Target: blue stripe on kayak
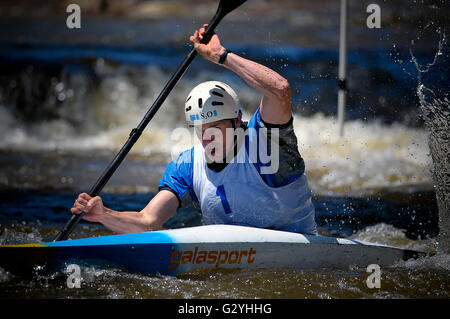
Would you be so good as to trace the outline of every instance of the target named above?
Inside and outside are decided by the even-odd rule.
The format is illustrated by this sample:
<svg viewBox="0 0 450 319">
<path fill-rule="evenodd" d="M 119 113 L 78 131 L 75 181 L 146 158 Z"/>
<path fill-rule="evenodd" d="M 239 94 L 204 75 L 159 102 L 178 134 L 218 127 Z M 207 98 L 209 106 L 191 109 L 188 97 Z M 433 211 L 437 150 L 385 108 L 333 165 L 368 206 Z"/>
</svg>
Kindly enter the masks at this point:
<svg viewBox="0 0 450 319">
<path fill-rule="evenodd" d="M 148 244 L 173 244 L 174 242 L 173 238 L 169 235 L 165 233 L 159 232 L 147 232 L 143 233 L 139 233 L 118 235 L 104 236 L 95 237 L 78 239 L 61 241 L 53 242 L 46 242 L 40 243 L 49 247 L 62 247 L 85 246 L 93 246 L 105 245 Z"/>
<path fill-rule="evenodd" d="M 178 273 L 177 269 L 169 269 L 172 252 L 178 249 L 176 244 L 171 236 L 162 232 L 148 232 L 142 233 L 119 235 L 104 236 L 53 242 L 41 243 L 51 248 L 49 255 L 49 263 L 52 268 L 60 268 L 69 263 L 118 267 L 133 271 L 151 275 L 157 274 L 168 275 L 175 275 Z"/>
</svg>

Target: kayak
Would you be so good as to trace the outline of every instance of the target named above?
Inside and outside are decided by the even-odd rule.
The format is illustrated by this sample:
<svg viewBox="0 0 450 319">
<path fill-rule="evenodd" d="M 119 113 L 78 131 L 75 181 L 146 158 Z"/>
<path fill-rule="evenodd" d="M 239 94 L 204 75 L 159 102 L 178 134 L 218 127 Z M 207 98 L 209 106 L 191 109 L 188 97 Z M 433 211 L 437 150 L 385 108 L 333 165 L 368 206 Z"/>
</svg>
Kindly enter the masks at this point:
<svg viewBox="0 0 450 319">
<path fill-rule="evenodd" d="M 194 227 L 129 234 L 104 236 L 52 242 L 44 242 L 36 244 L 4 245 L 0 246 L 0 266 L 12 273 L 27 274 L 38 267 L 51 271 L 63 270 L 70 264 L 109 267 L 114 267 L 144 274 L 176 275 L 202 269 L 245 268 L 266 268 L 291 267 L 296 269 L 345 268 L 352 266 L 366 267 L 372 264 L 383 266 L 391 265 L 397 261 L 421 257 L 426 253 L 378 244 L 355 240 L 315 235 L 310 235 L 242 226 L 224 225 L 207 225 Z"/>
</svg>

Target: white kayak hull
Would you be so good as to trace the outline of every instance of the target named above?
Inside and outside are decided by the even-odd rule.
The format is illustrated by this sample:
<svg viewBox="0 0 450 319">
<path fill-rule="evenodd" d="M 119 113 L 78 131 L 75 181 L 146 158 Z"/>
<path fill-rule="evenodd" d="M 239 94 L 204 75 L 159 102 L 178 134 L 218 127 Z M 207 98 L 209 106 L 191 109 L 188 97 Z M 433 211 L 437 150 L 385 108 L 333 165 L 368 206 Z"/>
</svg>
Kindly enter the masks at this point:
<svg viewBox="0 0 450 319">
<path fill-rule="evenodd" d="M 424 253 L 361 241 L 314 235 L 307 235 L 241 226 L 223 225 L 208 225 L 195 227 L 131 234 L 106 236 L 27 245 L 0 246 L 0 254 L 4 261 L 9 260 L 11 265 L 26 261 L 26 256 L 33 256 L 32 264 L 43 264 L 52 269 L 72 263 L 118 267 L 146 274 L 174 275 L 191 272 L 199 269 L 248 268 L 260 269 L 289 267 L 297 269 L 346 268 L 353 266 L 366 267 L 371 264 L 382 266 L 391 265 L 397 261 L 416 257 Z M 14 257 L 20 259 L 14 262 Z"/>
</svg>

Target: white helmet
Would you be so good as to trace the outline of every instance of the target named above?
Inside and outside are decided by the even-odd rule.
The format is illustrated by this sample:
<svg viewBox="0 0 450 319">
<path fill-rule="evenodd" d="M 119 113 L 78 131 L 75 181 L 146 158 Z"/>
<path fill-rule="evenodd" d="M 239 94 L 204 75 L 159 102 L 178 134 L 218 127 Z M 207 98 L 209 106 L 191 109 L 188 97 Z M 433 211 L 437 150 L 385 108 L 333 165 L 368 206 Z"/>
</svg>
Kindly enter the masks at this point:
<svg viewBox="0 0 450 319">
<path fill-rule="evenodd" d="M 228 85 L 222 82 L 216 81 L 208 81 L 200 84 L 193 88 L 185 102 L 185 110 L 186 120 L 190 126 L 203 124 L 226 119 L 233 119 L 237 117 L 241 111 L 241 107 L 235 91 Z"/>
</svg>

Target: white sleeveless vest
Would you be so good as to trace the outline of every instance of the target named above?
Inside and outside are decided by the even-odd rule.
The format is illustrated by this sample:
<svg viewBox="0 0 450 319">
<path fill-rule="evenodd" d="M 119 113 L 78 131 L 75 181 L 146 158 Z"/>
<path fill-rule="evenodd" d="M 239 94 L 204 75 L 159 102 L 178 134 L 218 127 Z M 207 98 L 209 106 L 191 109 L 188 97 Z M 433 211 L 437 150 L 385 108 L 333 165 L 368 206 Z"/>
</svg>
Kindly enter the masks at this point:
<svg viewBox="0 0 450 319">
<path fill-rule="evenodd" d="M 198 198 L 203 217 L 203 221 L 207 224 L 223 224 L 242 225 L 263 228 L 268 228 L 302 233 L 313 234 L 317 233 L 314 207 L 311 201 L 311 192 L 308 186 L 307 179 L 304 174 L 292 183 L 279 187 L 271 187 L 266 184 L 258 172 L 254 164 L 248 161 L 248 157 L 244 144 L 240 149 L 233 163 L 229 163 L 221 172 L 215 172 L 207 167 L 204 148 L 198 143 L 194 148 L 193 183 L 194 192 Z"/>
</svg>

